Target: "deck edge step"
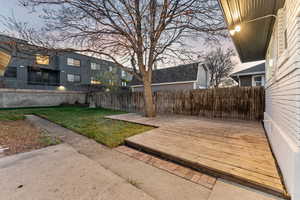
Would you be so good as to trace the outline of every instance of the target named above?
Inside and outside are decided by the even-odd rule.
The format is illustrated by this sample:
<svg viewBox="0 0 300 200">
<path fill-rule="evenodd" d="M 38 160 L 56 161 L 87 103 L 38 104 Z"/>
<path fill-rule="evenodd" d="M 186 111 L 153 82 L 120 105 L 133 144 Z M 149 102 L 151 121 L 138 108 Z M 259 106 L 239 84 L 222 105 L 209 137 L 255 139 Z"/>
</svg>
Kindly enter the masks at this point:
<svg viewBox="0 0 300 200">
<path fill-rule="evenodd" d="M 269 187 L 266 185 L 259 184 L 249 180 L 242 177 L 238 177 L 232 174 L 216 169 L 186 160 L 175 156 L 146 146 L 130 140 L 130 138 L 129 138 L 125 140 L 125 145 L 129 147 L 133 148 L 137 150 L 163 158 L 178 164 L 206 174 L 213 176 L 217 178 L 221 178 L 238 183 L 239 184 L 259 190 L 282 198 L 289 199 L 290 199 L 290 196 L 285 192 L 287 191 L 280 191 L 274 188 Z"/>
</svg>

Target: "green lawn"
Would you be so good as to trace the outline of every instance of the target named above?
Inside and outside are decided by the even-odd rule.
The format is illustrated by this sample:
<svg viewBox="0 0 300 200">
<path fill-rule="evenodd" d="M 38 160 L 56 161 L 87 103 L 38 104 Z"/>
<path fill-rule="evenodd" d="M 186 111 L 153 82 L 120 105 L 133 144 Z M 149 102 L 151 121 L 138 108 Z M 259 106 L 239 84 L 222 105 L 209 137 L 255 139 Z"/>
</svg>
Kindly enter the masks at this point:
<svg viewBox="0 0 300 200">
<path fill-rule="evenodd" d="M 15 109 L 6 109 L 0 110 L 0 120 L 19 120 L 24 119 L 24 114 L 35 114 L 46 118 L 65 127 L 76 131 L 84 135 L 110 147 L 115 147 L 123 143 L 125 138 L 147 131 L 152 129 L 154 127 L 145 126 L 132 123 L 124 122 L 115 120 L 105 119 L 104 117 L 108 115 L 121 114 L 125 112 L 123 112 L 97 108 L 95 109 L 83 107 L 53 107 L 51 108 L 37 108 Z"/>
</svg>

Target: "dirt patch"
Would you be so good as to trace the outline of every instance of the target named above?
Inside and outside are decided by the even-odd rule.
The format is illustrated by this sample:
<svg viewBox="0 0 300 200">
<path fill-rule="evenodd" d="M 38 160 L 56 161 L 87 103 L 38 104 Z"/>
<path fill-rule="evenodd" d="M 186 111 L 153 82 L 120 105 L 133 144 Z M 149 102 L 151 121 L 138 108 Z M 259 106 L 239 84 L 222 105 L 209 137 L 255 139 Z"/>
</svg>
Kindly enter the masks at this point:
<svg viewBox="0 0 300 200">
<path fill-rule="evenodd" d="M 23 120 L 19 120 L 15 121 L 0 121 L 0 145 L 3 149 L 4 146 L 10 148 L 4 152 L 4 155 L 10 155 L 18 153 L 30 151 L 35 149 L 39 149 L 48 146 L 60 143 L 60 141 L 56 138 L 51 137 L 45 132 L 40 130 L 31 124 Z"/>
</svg>

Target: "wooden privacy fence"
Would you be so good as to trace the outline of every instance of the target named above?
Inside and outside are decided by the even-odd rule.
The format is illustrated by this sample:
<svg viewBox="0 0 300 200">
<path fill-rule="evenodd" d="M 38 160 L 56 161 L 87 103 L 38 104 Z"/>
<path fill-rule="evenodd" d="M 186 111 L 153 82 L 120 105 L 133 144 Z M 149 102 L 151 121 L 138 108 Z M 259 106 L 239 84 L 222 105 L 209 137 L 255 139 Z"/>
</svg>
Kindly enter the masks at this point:
<svg viewBox="0 0 300 200">
<path fill-rule="evenodd" d="M 264 88 L 260 87 L 234 87 L 232 88 L 222 88 L 199 90 L 175 91 L 164 91 L 154 92 L 153 95 L 157 113 L 164 114 L 179 114 L 199 116 L 214 118 L 239 119 L 246 120 L 259 120 L 263 119 L 264 105 Z M 143 93 L 139 92 L 124 92 L 118 93 L 100 92 L 98 93 L 94 93 L 91 98 L 95 103 L 97 107 L 107 108 L 131 112 L 144 112 L 144 102 Z"/>
</svg>

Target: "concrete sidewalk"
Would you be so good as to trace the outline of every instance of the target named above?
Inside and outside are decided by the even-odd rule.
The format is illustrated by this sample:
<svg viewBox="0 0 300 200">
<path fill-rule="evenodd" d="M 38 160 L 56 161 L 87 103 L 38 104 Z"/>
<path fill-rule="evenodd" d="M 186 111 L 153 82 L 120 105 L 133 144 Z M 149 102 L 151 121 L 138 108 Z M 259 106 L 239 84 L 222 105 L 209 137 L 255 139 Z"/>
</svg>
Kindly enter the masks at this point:
<svg viewBox="0 0 300 200">
<path fill-rule="evenodd" d="M 129 157 L 124 154 L 108 148 L 84 136 L 77 134 L 72 131 L 50 122 L 35 116 L 27 116 L 27 120 L 28 120 L 35 125 L 45 130 L 50 134 L 60 137 L 64 142 L 70 145 L 79 152 L 98 163 L 105 168 L 111 171 L 126 180 L 136 183 L 137 187 L 155 199 L 160 200 L 207 200 L 211 192 L 211 190 L 191 182 L 162 170 Z"/>
<path fill-rule="evenodd" d="M 251 188 L 234 183 L 226 180 L 220 179 L 218 179 L 214 188 L 213 189 L 211 194 L 208 200 L 283 200 L 283 199 Z"/>
<path fill-rule="evenodd" d="M 135 187 L 123 179 L 102 167 L 97 163 L 80 154 L 67 144 L 58 145 L 26 153 L 23 153 L 3 158 L 0 159 L 0 199 L 7 200 L 56 200 L 60 199 L 69 200 L 130 200 L 136 199 L 147 200 L 153 200 L 153 198 L 146 194 L 141 190 Z"/>
</svg>

